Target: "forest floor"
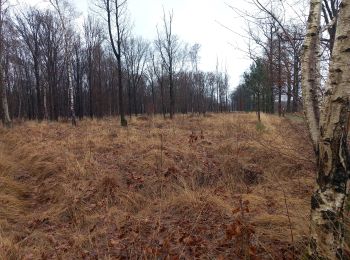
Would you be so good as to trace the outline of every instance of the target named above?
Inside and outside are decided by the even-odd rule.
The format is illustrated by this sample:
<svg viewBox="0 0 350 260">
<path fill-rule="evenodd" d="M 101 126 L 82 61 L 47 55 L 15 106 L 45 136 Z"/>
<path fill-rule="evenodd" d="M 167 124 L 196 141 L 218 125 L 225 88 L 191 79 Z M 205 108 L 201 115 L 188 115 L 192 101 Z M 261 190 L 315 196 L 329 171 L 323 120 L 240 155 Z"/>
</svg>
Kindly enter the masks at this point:
<svg viewBox="0 0 350 260">
<path fill-rule="evenodd" d="M 121 128 L 116 118 L 100 120 L 83 120 L 76 128 L 66 123 L 45 123 L 27 122 L 15 125 L 12 130 L 0 129 L 0 259 L 194 259 L 285 259 L 300 258 L 306 251 L 309 220 L 310 196 L 314 186 L 315 166 L 313 152 L 303 120 L 296 116 L 283 118 L 262 115 L 262 124 L 257 124 L 256 114 L 227 114 L 199 116 L 178 115 L 173 121 L 147 117 L 133 118 L 128 128 Z"/>
</svg>

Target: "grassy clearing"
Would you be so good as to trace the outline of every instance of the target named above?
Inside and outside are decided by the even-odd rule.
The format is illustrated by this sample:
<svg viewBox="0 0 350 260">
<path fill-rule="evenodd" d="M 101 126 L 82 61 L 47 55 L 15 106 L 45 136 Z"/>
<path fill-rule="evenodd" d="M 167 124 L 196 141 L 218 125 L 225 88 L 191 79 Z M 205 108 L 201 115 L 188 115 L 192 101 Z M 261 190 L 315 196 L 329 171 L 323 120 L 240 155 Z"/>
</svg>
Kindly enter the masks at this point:
<svg viewBox="0 0 350 260">
<path fill-rule="evenodd" d="M 61 123 L 42 123 L 26 122 L 10 130 L 0 129 L 0 259 L 51 259 L 96 258 L 100 259 L 121 258 L 143 258 L 147 259 L 171 257 L 176 258 L 238 258 L 258 256 L 263 259 L 274 259 L 291 258 L 293 254 L 303 254 L 308 231 L 309 203 L 314 184 L 315 167 L 312 150 L 303 122 L 298 120 L 281 119 L 275 116 L 262 115 L 262 125 L 257 126 L 255 114 L 226 114 L 201 117 L 178 115 L 174 121 L 145 117 L 133 118 L 128 128 L 119 128 L 117 119 L 87 120 L 79 123 L 77 128 Z"/>
</svg>

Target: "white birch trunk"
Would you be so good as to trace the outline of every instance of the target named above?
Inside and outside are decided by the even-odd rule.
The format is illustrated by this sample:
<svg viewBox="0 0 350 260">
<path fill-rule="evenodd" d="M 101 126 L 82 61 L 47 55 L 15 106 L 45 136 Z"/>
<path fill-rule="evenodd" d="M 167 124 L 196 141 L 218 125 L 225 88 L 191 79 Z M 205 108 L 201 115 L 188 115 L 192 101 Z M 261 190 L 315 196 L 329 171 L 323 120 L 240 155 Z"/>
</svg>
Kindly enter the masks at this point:
<svg viewBox="0 0 350 260">
<path fill-rule="evenodd" d="M 48 0 L 51 4 L 56 10 L 60 18 L 62 28 L 63 32 L 65 46 L 64 53 L 64 60 L 67 67 L 68 79 L 68 95 L 70 114 L 71 120 L 73 125 L 76 126 L 76 117 L 75 113 L 74 96 L 74 91 L 72 81 L 72 74 L 71 61 L 70 57 L 72 52 L 71 49 L 71 45 L 69 44 L 68 33 L 66 26 L 67 20 L 70 18 L 66 19 L 66 18 L 62 12 L 60 5 L 60 0 Z"/>
<path fill-rule="evenodd" d="M 336 36 L 329 73 L 329 77 L 325 101 L 320 120 L 319 140 L 317 144 L 318 169 L 317 172 L 317 183 L 316 190 L 312 196 L 311 223 L 311 232 L 310 255 L 313 259 L 346 259 L 343 254 L 344 244 L 344 232 L 343 219 L 344 205 L 348 194 L 349 168 L 349 162 L 347 145 L 350 87 L 350 0 L 343 0 L 340 7 Z M 306 103 L 310 107 L 310 103 Z"/>
<path fill-rule="evenodd" d="M 74 91 L 72 81 L 72 74 L 70 62 L 69 58 L 67 56 L 68 76 L 68 91 L 70 107 L 70 114 L 72 122 L 72 125 L 76 126 L 76 117 L 75 112 L 74 95 Z"/>
<path fill-rule="evenodd" d="M 308 22 L 307 34 L 306 34 L 303 46 L 303 52 L 301 61 L 302 65 L 302 77 L 303 95 L 304 109 L 311 137 L 316 151 L 319 138 L 319 101 L 317 95 L 318 90 L 320 86 L 319 56 L 320 40 L 320 27 L 322 4 L 322 0 L 311 0 L 310 5 L 310 10 Z"/>
</svg>

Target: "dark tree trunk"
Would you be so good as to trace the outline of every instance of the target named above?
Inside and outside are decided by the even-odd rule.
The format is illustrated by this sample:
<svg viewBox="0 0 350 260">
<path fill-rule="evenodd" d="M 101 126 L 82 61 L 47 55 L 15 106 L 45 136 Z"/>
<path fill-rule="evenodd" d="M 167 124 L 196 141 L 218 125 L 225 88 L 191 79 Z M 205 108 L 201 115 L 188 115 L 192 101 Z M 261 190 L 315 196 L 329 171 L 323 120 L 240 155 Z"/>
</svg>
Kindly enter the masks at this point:
<svg viewBox="0 0 350 260">
<path fill-rule="evenodd" d="M 132 114 L 132 104 L 131 89 L 131 80 L 129 76 L 128 77 L 128 91 L 127 89 L 128 95 L 128 111 L 129 117 L 131 120 Z"/>
<path fill-rule="evenodd" d="M 118 87 L 119 111 L 120 116 L 121 126 L 126 127 L 127 125 L 127 121 L 125 117 L 124 103 L 123 96 L 123 82 L 121 54 L 121 36 L 119 20 L 120 18 L 118 1 L 115 2 L 115 12 L 117 32 L 118 37 L 117 42 L 117 48 L 116 48 L 113 36 L 112 29 L 112 25 L 110 5 L 110 0 L 106 0 L 106 3 L 108 26 L 109 37 L 112 45 L 112 49 L 115 56 L 117 60 L 118 70 Z"/>
<path fill-rule="evenodd" d="M 261 118 L 260 111 L 261 113 L 260 100 L 260 93 L 258 93 L 257 96 L 257 109 L 258 121 L 261 122 Z"/>
<path fill-rule="evenodd" d="M 286 110 L 288 114 L 289 113 L 291 112 L 291 99 L 292 95 L 291 90 L 292 92 L 291 85 L 291 76 L 289 72 L 287 82 L 287 106 Z"/>
<path fill-rule="evenodd" d="M 299 58 L 297 53 L 295 51 L 294 56 L 294 71 L 293 88 L 293 112 L 297 112 L 298 110 L 298 106 L 299 88 Z"/>
<path fill-rule="evenodd" d="M 279 34 L 278 43 L 278 79 L 278 113 L 281 118 L 282 114 L 282 65 L 281 58 L 282 60 L 281 53 L 281 39 Z"/>
<path fill-rule="evenodd" d="M 174 115 L 175 102 L 174 91 L 173 73 L 172 64 L 172 58 L 170 58 L 171 62 L 170 60 L 169 78 L 170 88 L 169 87 L 170 95 L 170 118 L 173 119 Z"/>
<path fill-rule="evenodd" d="M 137 90 L 136 83 L 132 84 L 134 85 L 134 90 L 133 92 L 134 96 L 133 94 L 134 104 L 134 113 L 136 117 L 138 115 L 137 100 Z"/>
<path fill-rule="evenodd" d="M 162 111 L 164 119 L 166 118 L 165 104 L 164 101 L 164 84 L 162 80 L 160 84 L 161 91 L 161 95 Z"/>
<path fill-rule="evenodd" d="M 37 106 L 37 117 L 39 121 L 42 121 L 43 119 L 43 107 L 41 98 L 40 79 L 39 66 L 39 62 L 36 56 L 38 55 L 34 55 L 34 65 L 35 83 L 36 90 Z"/>
</svg>

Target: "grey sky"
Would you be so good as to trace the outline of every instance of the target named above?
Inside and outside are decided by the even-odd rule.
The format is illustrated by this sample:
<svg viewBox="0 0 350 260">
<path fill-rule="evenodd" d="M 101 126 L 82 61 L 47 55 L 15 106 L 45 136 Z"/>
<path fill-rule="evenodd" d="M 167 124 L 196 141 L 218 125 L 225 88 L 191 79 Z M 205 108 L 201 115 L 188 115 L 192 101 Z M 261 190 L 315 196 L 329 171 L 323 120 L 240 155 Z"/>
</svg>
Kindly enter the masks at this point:
<svg viewBox="0 0 350 260">
<path fill-rule="evenodd" d="M 239 84 L 240 76 L 247 68 L 250 62 L 244 53 L 234 48 L 230 43 L 243 49 L 246 47 L 244 42 L 241 38 L 219 25 L 216 21 L 231 27 L 236 31 L 243 33 L 242 23 L 238 23 L 234 18 L 235 14 L 225 4 L 224 0 L 213 1 L 211 0 L 128 0 L 128 7 L 134 27 L 133 31 L 135 35 L 140 35 L 150 40 L 156 39 L 156 28 L 157 24 L 161 25 L 163 12 L 163 7 L 166 11 L 173 9 L 174 15 L 173 29 L 182 41 L 190 44 L 199 43 L 201 47 L 200 55 L 201 59 L 200 64 L 201 69 L 207 71 L 215 71 L 217 58 L 218 56 L 221 71 L 226 67 L 230 77 L 231 89 Z M 85 14 L 88 12 L 88 7 L 94 1 L 86 0 L 75 0 L 74 3 L 79 11 Z M 16 0 L 20 3 L 26 3 L 34 5 L 44 1 L 42 0 Z M 241 0 L 234 0 L 235 5 L 243 5 L 247 1 Z"/>
<path fill-rule="evenodd" d="M 174 9 L 174 32 L 180 36 L 180 39 L 191 44 L 198 43 L 202 46 L 200 54 L 201 58 L 200 68 L 206 71 L 214 71 L 216 67 L 217 56 L 223 71 L 227 65 L 227 70 L 230 75 L 232 87 L 235 87 L 239 82 L 240 76 L 249 65 L 249 60 L 239 51 L 234 49 L 229 43 L 244 45 L 244 42 L 235 35 L 219 25 L 215 20 L 232 27 L 235 21 L 230 18 L 234 16 L 232 11 L 225 5 L 224 1 L 200 0 L 149 0 L 145 1 L 135 0 L 129 0 L 129 9 L 135 24 L 135 33 L 140 34 L 151 39 L 156 38 L 156 25 L 161 23 L 163 9 L 168 10 Z M 239 0 L 235 0 L 243 3 L 245 1 Z M 240 27 L 234 29 L 240 31 Z"/>
</svg>

